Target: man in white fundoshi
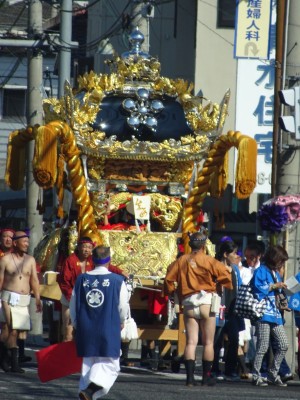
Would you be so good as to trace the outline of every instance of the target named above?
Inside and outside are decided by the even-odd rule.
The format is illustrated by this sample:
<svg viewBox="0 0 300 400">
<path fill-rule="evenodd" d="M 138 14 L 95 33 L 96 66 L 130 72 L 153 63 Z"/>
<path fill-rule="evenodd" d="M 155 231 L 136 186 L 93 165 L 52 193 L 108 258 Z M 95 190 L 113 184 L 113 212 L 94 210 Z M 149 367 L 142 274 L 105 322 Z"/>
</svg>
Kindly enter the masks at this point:
<svg viewBox="0 0 300 400">
<path fill-rule="evenodd" d="M 13 251 L 7 254 L 0 259 L 0 283 L 1 297 L 4 316 L 8 327 L 8 336 L 6 345 L 11 354 L 11 365 L 10 372 L 24 373 L 24 370 L 19 366 L 17 340 L 19 333 L 25 331 L 30 331 L 30 324 L 29 305 L 32 292 L 36 300 L 36 308 L 37 312 L 42 312 L 42 306 L 39 291 L 39 283 L 36 268 L 35 258 L 27 254 L 29 243 L 29 237 L 27 233 L 23 231 L 16 231 L 13 237 Z"/>
</svg>

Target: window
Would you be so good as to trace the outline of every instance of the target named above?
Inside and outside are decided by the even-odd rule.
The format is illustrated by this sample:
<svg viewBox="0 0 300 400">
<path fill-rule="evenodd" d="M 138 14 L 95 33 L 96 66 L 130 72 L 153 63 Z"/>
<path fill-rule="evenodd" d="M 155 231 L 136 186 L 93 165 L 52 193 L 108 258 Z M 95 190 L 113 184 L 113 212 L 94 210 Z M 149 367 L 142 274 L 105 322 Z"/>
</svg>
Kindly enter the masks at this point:
<svg viewBox="0 0 300 400">
<path fill-rule="evenodd" d="M 7 117 L 24 117 L 26 114 L 26 93 L 25 89 L 5 89 L 4 87 L 3 94 L 3 111 L 2 115 L 4 118 Z"/>
<path fill-rule="evenodd" d="M 218 16 L 217 27 L 220 28 L 235 28 L 235 22 L 236 4 L 237 0 L 218 0 Z"/>
</svg>

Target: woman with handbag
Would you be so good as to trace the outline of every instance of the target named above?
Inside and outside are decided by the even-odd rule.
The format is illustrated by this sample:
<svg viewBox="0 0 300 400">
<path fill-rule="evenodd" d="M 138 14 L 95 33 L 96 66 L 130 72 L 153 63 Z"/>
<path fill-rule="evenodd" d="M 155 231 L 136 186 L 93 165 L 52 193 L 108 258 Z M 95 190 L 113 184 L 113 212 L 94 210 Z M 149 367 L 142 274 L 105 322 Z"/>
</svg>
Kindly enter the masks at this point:
<svg viewBox="0 0 300 400">
<path fill-rule="evenodd" d="M 277 307 L 280 309 L 284 322 L 285 322 L 284 317 L 284 311 L 291 311 L 291 308 L 289 308 L 289 303 L 286 295 L 284 291 L 280 292 L 275 290 L 275 295 Z M 271 335 L 270 342 L 270 346 L 267 352 L 264 357 L 261 370 L 261 374 L 266 377 L 268 370 L 268 366 L 272 359 L 270 356 L 271 350 L 273 355 L 276 351 L 277 344 Z M 291 370 L 287 362 L 285 356 L 281 363 L 278 373 L 283 383 L 291 380 L 293 380 L 293 375 Z M 285 270 L 285 266 L 284 266 L 278 271 L 283 280 Z"/>
<path fill-rule="evenodd" d="M 207 235 L 206 230 L 203 228 L 198 232 L 191 234 L 189 244 L 192 250 L 191 254 L 185 254 L 180 257 L 172 264 L 169 267 L 165 278 L 164 287 L 165 294 L 171 294 L 176 290 L 183 309 L 184 319 L 186 334 L 186 345 L 184 353 L 185 364 L 187 377 L 186 382 L 187 387 L 196 385 L 194 378 L 196 345 L 198 344 L 199 330 L 200 327 L 203 347 L 203 359 L 202 363 L 203 369 L 202 385 L 213 386 L 216 380 L 211 376 L 211 370 L 214 357 L 214 351 L 213 346 L 216 323 L 216 310 L 212 308 L 213 304 L 212 299 L 217 296 L 217 282 L 221 285 L 223 285 L 230 289 L 232 288 L 231 276 L 231 269 L 212 257 L 206 254 L 206 245 Z"/>
<path fill-rule="evenodd" d="M 279 386 L 287 386 L 286 383 L 283 383 L 278 373 L 280 366 L 288 348 L 288 340 L 283 325 L 283 320 L 281 311 L 276 297 L 287 285 L 282 281 L 279 272 L 283 265 L 288 259 L 288 255 L 286 251 L 283 247 L 276 245 L 268 248 L 264 256 L 262 265 L 254 272 L 253 281 L 253 290 L 259 300 L 266 299 L 267 305 L 264 313 L 262 317 L 256 324 L 256 330 L 257 340 L 256 351 L 253 368 L 253 378 L 252 383 L 257 386 L 268 386 L 268 384 Z M 273 362 L 268 370 L 267 380 L 263 378 L 260 373 L 263 358 L 269 347 L 271 335 L 276 343 Z"/>
<path fill-rule="evenodd" d="M 225 312 L 225 324 L 220 334 L 220 340 L 215 343 L 215 356 L 213 369 L 217 376 L 220 372 L 218 359 L 218 355 L 220 348 L 220 342 L 223 338 L 225 351 L 225 380 L 230 381 L 239 381 L 240 379 L 237 373 L 238 362 L 239 332 L 245 329 L 244 319 L 239 317 L 234 311 L 235 302 L 238 289 L 242 283 L 239 269 L 237 264 L 239 260 L 237 253 L 238 246 L 229 238 L 230 240 L 221 241 L 216 257 L 219 260 L 231 270 L 232 283 L 233 289 L 229 290 L 225 287 L 222 291 L 222 304 L 226 305 Z"/>
</svg>

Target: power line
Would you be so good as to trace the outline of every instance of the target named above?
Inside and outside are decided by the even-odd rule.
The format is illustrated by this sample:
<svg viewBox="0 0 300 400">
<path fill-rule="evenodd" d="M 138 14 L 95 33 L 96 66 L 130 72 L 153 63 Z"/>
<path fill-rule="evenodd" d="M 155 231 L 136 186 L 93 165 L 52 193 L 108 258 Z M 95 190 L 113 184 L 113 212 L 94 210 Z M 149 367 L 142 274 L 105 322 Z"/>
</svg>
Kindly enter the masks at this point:
<svg viewBox="0 0 300 400">
<path fill-rule="evenodd" d="M 14 65 L 9 73 L 1 83 L 0 81 L 0 89 L 4 87 L 7 83 L 14 75 L 14 74 L 21 63 L 22 61 L 22 57 L 19 57 L 16 61 Z"/>
<path fill-rule="evenodd" d="M 200 20 L 201 19 L 196 18 L 197 22 L 204 26 L 205 27 L 214 34 L 219 37 L 223 40 L 229 44 L 230 44 L 233 48 L 234 44 L 218 33 L 213 29 L 211 28 L 206 24 Z M 178 6 L 189 14 L 189 15 L 194 16 L 190 11 L 186 9 L 181 5 Z"/>
<path fill-rule="evenodd" d="M 10 32 L 16 25 L 18 21 L 21 17 L 26 7 L 26 3 L 20 11 L 12 25 L 11 28 L 8 29 L 7 32 Z"/>
<path fill-rule="evenodd" d="M 129 0 L 120 14 L 110 27 L 109 27 L 107 31 L 100 36 L 88 43 L 84 44 L 79 44 L 78 48 L 76 49 L 89 51 L 97 47 L 98 46 L 100 41 L 104 39 L 113 37 L 115 35 L 120 32 L 123 28 L 123 21 L 119 21 L 122 19 L 125 12 L 129 6 L 132 2 L 132 0 Z M 58 50 L 61 49 L 65 49 L 65 50 L 69 49 L 69 44 L 66 42 L 61 41 L 62 44 L 56 42 L 50 36 L 46 34 L 48 42 L 51 45 Z M 131 16 L 131 19 L 134 19 L 138 14 L 134 16 Z"/>
</svg>

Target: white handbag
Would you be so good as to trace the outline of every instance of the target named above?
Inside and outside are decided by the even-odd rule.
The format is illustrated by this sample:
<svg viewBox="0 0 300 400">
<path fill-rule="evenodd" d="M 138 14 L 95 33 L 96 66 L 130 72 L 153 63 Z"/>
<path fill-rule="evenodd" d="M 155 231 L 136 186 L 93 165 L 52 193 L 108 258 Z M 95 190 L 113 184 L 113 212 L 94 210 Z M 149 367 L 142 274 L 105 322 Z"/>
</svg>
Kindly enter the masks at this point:
<svg viewBox="0 0 300 400">
<path fill-rule="evenodd" d="M 138 339 L 138 331 L 136 323 L 132 317 L 131 316 L 130 310 L 129 308 L 128 317 L 124 322 L 124 326 L 122 330 L 121 331 L 121 340 L 125 342 L 128 341 L 130 341 L 134 339 Z"/>
<path fill-rule="evenodd" d="M 211 306 L 211 312 L 216 314 L 220 312 L 219 311 L 221 304 L 221 297 L 216 293 L 212 293 Z"/>
</svg>

